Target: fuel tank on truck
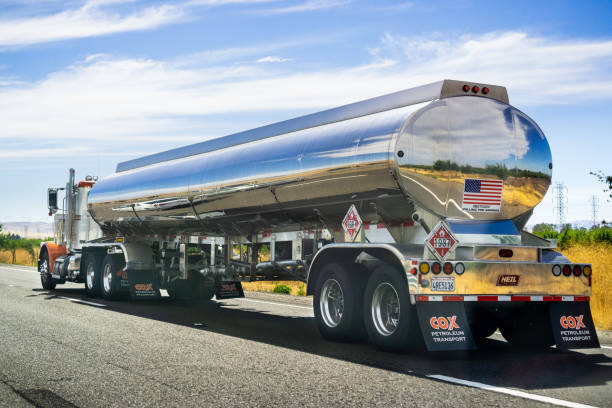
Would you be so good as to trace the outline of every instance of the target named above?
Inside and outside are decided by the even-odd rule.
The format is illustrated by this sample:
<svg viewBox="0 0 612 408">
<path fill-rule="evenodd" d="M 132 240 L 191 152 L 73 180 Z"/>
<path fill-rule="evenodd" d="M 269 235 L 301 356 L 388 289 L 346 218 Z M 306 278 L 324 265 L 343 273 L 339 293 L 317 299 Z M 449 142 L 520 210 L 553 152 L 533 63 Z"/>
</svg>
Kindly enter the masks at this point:
<svg viewBox="0 0 612 408">
<path fill-rule="evenodd" d="M 251 233 L 260 230 L 284 230 L 338 226 L 351 203 L 355 204 L 364 221 L 380 219 L 391 222 L 402 222 L 410 219 L 417 205 L 440 217 L 471 220 L 516 219 L 527 214 L 542 200 L 550 184 L 552 164 L 549 146 L 541 130 L 528 116 L 510 105 L 504 87 L 449 80 L 438 82 L 282 122 L 120 163 L 115 173 L 98 182 L 89 194 L 89 212 L 107 232 L 128 234 L 139 232 L 154 233 L 202 231 L 229 235 Z M 484 196 L 490 181 L 499 183 L 496 194 L 500 205 L 490 205 L 489 197 L 483 197 L 480 204 L 464 200 L 464 194 L 477 187 Z"/>
</svg>

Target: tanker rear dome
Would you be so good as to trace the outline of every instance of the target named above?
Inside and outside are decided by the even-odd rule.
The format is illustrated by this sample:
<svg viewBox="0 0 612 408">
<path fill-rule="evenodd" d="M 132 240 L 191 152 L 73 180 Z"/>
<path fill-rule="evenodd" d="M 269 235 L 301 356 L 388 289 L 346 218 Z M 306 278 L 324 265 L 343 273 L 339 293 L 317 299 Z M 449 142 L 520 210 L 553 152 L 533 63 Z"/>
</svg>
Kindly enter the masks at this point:
<svg viewBox="0 0 612 408">
<path fill-rule="evenodd" d="M 533 209 L 544 197 L 551 182 L 552 170 L 552 160 L 549 144 L 539 127 L 526 115 L 512 106 L 489 98 L 462 96 L 437 100 L 413 114 L 401 129 L 394 152 L 402 187 L 407 194 L 423 207 L 441 216 L 451 218 L 490 220 L 515 218 Z M 486 212 L 468 211 L 463 203 L 465 179 L 481 179 L 503 180 L 501 209 L 490 209 Z"/>
</svg>

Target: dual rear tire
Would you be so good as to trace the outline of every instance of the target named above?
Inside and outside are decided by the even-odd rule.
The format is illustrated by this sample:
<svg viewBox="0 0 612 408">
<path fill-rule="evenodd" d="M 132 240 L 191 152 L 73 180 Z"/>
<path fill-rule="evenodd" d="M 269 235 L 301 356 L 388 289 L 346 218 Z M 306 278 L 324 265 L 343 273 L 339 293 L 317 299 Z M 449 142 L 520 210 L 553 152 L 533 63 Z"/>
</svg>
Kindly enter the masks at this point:
<svg viewBox="0 0 612 408">
<path fill-rule="evenodd" d="M 414 306 L 410 302 L 407 284 L 399 272 L 390 266 L 382 266 L 368 276 L 365 269 L 356 264 L 329 263 L 321 270 L 314 295 L 314 312 L 319 330 L 325 339 L 337 341 L 358 341 L 367 338 L 376 346 L 387 351 L 404 351 L 418 346 L 421 338 Z"/>
<path fill-rule="evenodd" d="M 121 294 L 121 279 L 119 275 L 125 264 L 122 256 L 118 255 L 107 255 L 103 258 L 94 254 L 89 254 L 86 259 L 85 276 L 85 288 L 87 296 L 94 297 L 101 296 L 108 300 L 116 299 Z"/>
</svg>

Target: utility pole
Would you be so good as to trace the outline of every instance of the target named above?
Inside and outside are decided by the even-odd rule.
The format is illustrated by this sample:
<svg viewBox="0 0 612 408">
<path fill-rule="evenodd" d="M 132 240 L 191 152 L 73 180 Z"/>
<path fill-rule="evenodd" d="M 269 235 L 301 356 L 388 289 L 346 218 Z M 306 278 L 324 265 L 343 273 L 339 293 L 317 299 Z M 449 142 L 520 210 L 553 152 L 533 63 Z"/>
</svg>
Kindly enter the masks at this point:
<svg viewBox="0 0 612 408">
<path fill-rule="evenodd" d="M 567 189 L 563 183 L 559 182 L 555 184 L 554 189 L 553 201 L 554 207 L 554 212 L 557 218 L 558 231 L 561 231 L 566 222 L 565 217 L 567 209 Z"/>
<path fill-rule="evenodd" d="M 594 226 L 598 224 L 598 216 L 599 204 L 599 200 L 597 196 L 593 195 L 590 200 L 591 202 L 592 218 L 593 226 Z"/>
</svg>

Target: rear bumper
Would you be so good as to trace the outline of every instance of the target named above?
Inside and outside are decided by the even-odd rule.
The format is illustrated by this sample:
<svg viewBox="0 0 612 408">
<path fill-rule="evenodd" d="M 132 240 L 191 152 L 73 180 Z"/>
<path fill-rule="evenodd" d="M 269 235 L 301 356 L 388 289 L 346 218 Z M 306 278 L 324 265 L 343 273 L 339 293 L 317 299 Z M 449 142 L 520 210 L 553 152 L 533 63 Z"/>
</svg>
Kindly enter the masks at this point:
<svg viewBox="0 0 612 408">
<path fill-rule="evenodd" d="M 434 265 L 431 260 L 411 260 L 407 275 L 410 293 L 416 296 L 416 301 L 494 301 L 505 302 L 528 301 L 588 301 L 592 293 L 591 282 L 591 276 L 584 276 L 584 264 L 571 264 L 572 273 L 567 277 L 563 273 L 556 277 L 552 271 L 555 264 L 550 263 L 532 262 L 470 261 L 452 261 L 446 262 L 452 265 L 452 272 L 447 274 L 442 271 L 435 275 L 432 271 L 422 274 L 419 267 L 424 262 Z M 574 265 L 578 265 L 581 271 L 579 275 L 574 275 L 573 270 Z M 458 263 L 465 269 L 461 275 L 456 272 Z M 559 264 L 562 269 L 564 264 Z"/>
</svg>

